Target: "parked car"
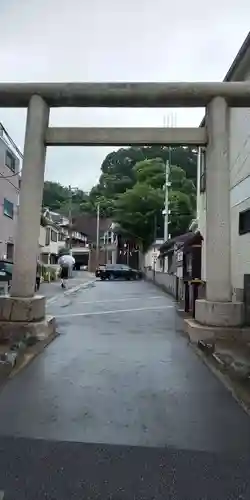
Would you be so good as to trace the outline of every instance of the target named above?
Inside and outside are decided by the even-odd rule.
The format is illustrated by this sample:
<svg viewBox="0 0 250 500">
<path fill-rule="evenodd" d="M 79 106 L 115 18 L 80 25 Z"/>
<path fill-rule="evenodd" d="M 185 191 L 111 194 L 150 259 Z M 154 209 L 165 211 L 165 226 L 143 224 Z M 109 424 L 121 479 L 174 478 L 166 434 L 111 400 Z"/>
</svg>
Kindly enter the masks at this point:
<svg viewBox="0 0 250 500">
<path fill-rule="evenodd" d="M 0 260 L 0 282 L 7 282 L 8 284 L 8 288 L 10 288 L 12 278 L 13 268 L 13 262 L 11 261 L 6 260 L 2 259 L 4 260 Z"/>
<path fill-rule="evenodd" d="M 142 275 L 140 271 L 123 264 L 108 264 L 106 265 L 100 265 L 96 270 L 96 274 L 95 272 L 96 277 L 101 279 L 102 280 L 124 279 L 129 280 L 134 280 L 141 279 Z"/>
</svg>

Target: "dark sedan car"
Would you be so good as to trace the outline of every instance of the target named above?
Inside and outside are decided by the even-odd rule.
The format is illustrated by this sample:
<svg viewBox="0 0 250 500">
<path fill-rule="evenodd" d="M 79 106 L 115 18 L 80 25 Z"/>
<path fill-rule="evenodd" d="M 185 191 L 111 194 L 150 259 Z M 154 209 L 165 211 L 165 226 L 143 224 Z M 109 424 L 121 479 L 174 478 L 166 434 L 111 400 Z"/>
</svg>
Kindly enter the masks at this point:
<svg viewBox="0 0 250 500">
<path fill-rule="evenodd" d="M 108 265 L 99 266 L 96 271 L 96 277 L 100 278 L 102 280 L 124 279 L 129 280 L 134 280 L 141 279 L 142 276 L 140 271 L 138 270 L 133 269 L 130 267 L 126 265 L 120 264 L 106 264 Z"/>
</svg>

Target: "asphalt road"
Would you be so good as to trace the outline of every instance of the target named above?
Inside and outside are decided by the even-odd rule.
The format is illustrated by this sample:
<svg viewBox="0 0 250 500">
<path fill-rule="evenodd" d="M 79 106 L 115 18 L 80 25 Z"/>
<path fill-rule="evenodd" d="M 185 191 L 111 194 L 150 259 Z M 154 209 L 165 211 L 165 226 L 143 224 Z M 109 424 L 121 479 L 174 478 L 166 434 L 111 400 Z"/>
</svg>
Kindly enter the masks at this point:
<svg viewBox="0 0 250 500">
<path fill-rule="evenodd" d="M 48 312 L 57 316 L 60 335 L 33 363 L 5 386 L 0 395 L 0 490 L 4 491 L 4 500 L 38 499 L 62 500 L 79 499 L 150 500 L 233 500 L 250 498 L 249 470 L 250 464 L 250 420 L 227 391 L 189 347 L 181 329 L 181 321 L 176 315 L 173 301 L 152 285 L 142 282 L 97 282 L 93 285 L 67 296 L 62 295 L 48 306 Z"/>
</svg>

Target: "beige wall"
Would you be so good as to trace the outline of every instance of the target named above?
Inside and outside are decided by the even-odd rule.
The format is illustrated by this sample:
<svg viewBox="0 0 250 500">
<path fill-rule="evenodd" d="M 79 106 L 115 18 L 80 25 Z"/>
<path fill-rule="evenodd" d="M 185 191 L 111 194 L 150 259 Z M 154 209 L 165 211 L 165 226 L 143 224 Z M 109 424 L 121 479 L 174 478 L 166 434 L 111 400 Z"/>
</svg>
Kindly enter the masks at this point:
<svg viewBox="0 0 250 500">
<path fill-rule="evenodd" d="M 1 173 L 0 187 L 0 258 L 3 258 L 7 253 L 7 243 L 14 243 L 15 235 L 15 230 L 17 221 L 18 211 L 19 189 L 19 175 L 13 175 L 12 170 L 5 165 L 5 160 L 6 150 L 9 149 L 2 138 L 0 136 L 0 175 Z M 6 199 L 13 204 L 13 218 L 12 218 L 4 214 L 4 199 Z M 20 163 L 18 158 L 14 155 L 13 151 L 9 150 L 15 158 L 15 172 L 18 172 L 20 168 Z"/>
<path fill-rule="evenodd" d="M 59 247 L 60 247 L 64 246 L 64 242 L 60 241 L 58 241 L 59 233 L 54 227 L 48 225 L 44 228 L 45 230 L 45 232 L 43 232 L 40 228 L 40 237 L 42 237 L 43 242 L 44 246 L 41 248 L 41 252 L 44 253 L 49 254 L 53 254 L 57 255 L 58 253 Z M 46 243 L 46 232 L 48 231 L 55 231 L 57 235 L 57 241 L 52 241 L 50 237 L 50 242 L 47 246 L 45 243 Z"/>
<path fill-rule="evenodd" d="M 250 108 L 238 109 L 230 109 L 229 135 L 230 139 L 230 182 L 231 186 L 230 193 L 231 219 L 231 270 L 233 291 L 236 295 L 239 289 L 243 290 L 243 284 L 244 274 L 250 274 L 250 233 L 239 235 L 239 213 L 250 208 Z M 250 72 L 245 79 L 250 81 Z"/>
</svg>

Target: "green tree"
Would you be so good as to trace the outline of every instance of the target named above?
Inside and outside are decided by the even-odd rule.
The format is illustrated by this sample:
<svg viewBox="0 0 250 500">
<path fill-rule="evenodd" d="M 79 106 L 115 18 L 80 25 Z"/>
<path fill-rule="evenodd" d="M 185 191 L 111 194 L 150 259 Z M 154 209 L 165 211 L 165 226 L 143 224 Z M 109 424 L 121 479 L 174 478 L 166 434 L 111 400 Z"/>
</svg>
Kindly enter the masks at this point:
<svg viewBox="0 0 250 500">
<path fill-rule="evenodd" d="M 118 197 L 127 190 L 132 188 L 138 181 L 141 183 L 149 183 L 155 187 L 163 185 L 165 181 L 165 163 L 169 156 L 169 148 L 162 146 L 147 146 L 143 147 L 138 147 L 122 148 L 107 155 L 101 166 L 101 174 L 98 184 L 92 188 L 89 195 L 85 193 L 80 189 L 72 194 L 72 210 L 73 214 L 81 212 L 95 214 L 97 203 L 100 203 L 101 211 L 101 215 L 112 217 L 115 209 L 115 204 Z M 173 189 L 188 193 L 192 201 L 192 206 L 195 207 L 195 195 L 197 152 L 191 148 L 173 147 L 171 150 L 171 163 L 181 168 L 186 173 L 182 188 L 176 187 Z M 68 214 L 69 202 L 69 191 L 68 187 L 63 186 L 58 183 L 46 181 L 44 187 L 43 206 L 64 214 Z"/>
<path fill-rule="evenodd" d="M 190 197 L 187 194 L 180 191 L 170 191 L 169 198 L 169 205 L 170 213 L 169 220 L 170 218 L 169 229 L 169 234 L 174 237 L 186 232 L 191 221 L 194 215 L 194 213 Z"/>
<path fill-rule="evenodd" d="M 67 200 L 69 196 L 69 189 L 63 186 L 59 183 L 47 181 L 46 180 L 44 184 L 43 197 L 43 206 L 52 210 L 56 211 L 60 210 L 61 207 L 63 203 Z"/>
<path fill-rule="evenodd" d="M 71 194 L 69 188 L 61 185 L 62 184 L 49 181 L 45 181 L 44 185 L 43 198 L 43 206 L 53 211 L 61 213 L 67 215 L 69 211 L 70 205 L 70 198 L 72 198 L 71 205 L 72 214 L 76 214 L 82 211 L 91 212 L 94 208 L 91 203 L 89 199 L 89 195 L 80 189 L 73 190 Z"/>
<path fill-rule="evenodd" d="M 156 215 L 158 212 L 162 210 L 164 197 L 162 189 L 155 189 L 148 184 L 142 183 L 136 183 L 133 187 L 119 196 L 115 203 L 115 207 L 114 220 L 130 235 L 136 238 L 138 242 L 142 242 L 144 251 L 150 244 L 154 238 L 155 233 Z"/>
<path fill-rule="evenodd" d="M 165 182 L 165 172 L 166 166 L 161 158 L 154 158 L 156 159 L 144 160 L 136 163 L 133 169 L 137 182 L 141 183 L 145 183 L 150 185 L 156 189 L 162 188 Z"/>
<path fill-rule="evenodd" d="M 136 173 L 134 169 L 135 165 L 146 160 L 162 160 L 163 165 L 171 157 L 171 164 L 179 166 L 186 174 L 186 178 L 192 180 L 195 187 L 196 184 L 197 151 L 191 148 L 185 147 L 173 147 L 170 152 L 169 147 L 161 146 L 147 146 L 143 147 L 138 147 L 122 148 L 107 155 L 101 166 L 101 175 L 98 184 L 95 189 L 104 196 L 109 199 L 116 198 L 118 194 L 122 193 L 131 188 L 137 181 Z"/>
<path fill-rule="evenodd" d="M 166 177 L 166 167 L 161 157 L 156 159 L 144 160 L 137 163 L 133 168 L 133 174 L 137 182 L 133 187 L 120 195 L 114 206 L 115 219 L 130 235 L 139 237 L 143 241 L 144 250 L 151 243 L 156 236 L 163 237 L 163 232 L 164 220 L 162 212 L 164 205 L 164 197 L 165 193 L 164 188 Z M 193 216 L 193 211 L 192 200 L 190 195 L 195 192 L 195 187 L 192 180 L 186 178 L 186 174 L 184 170 L 177 166 L 171 166 L 169 179 L 170 178 L 171 186 L 169 190 L 169 207 L 171 212 L 169 228 L 169 232 L 173 236 L 179 235 L 187 230 Z"/>
</svg>

